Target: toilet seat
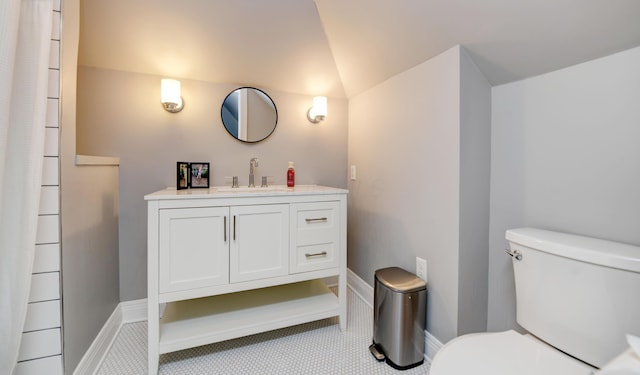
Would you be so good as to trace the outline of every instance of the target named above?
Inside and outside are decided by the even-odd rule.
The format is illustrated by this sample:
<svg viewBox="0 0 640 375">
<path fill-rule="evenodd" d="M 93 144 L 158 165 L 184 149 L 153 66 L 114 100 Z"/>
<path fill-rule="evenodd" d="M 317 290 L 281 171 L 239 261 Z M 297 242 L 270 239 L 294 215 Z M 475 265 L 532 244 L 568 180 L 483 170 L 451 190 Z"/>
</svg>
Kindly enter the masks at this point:
<svg viewBox="0 0 640 375">
<path fill-rule="evenodd" d="M 472 334 L 460 336 L 450 341 L 439 350 L 430 366 L 430 375 L 455 375 L 459 374 L 500 375 L 541 375 L 591 375 L 594 368 L 583 363 L 533 338 L 509 330 L 505 332 Z"/>
</svg>

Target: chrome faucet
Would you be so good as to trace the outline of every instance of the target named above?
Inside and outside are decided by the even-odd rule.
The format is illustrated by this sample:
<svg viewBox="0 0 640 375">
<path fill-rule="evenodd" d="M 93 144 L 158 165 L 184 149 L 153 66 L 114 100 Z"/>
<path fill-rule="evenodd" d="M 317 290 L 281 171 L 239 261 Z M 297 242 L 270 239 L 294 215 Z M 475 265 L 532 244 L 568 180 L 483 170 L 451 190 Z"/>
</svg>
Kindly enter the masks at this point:
<svg viewBox="0 0 640 375">
<path fill-rule="evenodd" d="M 255 157 L 250 160 L 250 168 L 249 179 L 249 183 L 248 187 L 252 188 L 255 187 L 254 180 L 254 167 L 258 167 L 259 166 L 258 159 L 259 158 Z"/>
</svg>

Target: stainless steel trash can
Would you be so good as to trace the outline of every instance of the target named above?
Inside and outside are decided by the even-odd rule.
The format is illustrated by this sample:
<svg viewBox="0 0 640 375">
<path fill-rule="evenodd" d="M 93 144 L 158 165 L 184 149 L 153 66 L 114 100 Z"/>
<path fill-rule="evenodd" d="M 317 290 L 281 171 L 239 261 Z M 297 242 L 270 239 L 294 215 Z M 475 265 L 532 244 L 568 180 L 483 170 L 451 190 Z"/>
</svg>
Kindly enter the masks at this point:
<svg viewBox="0 0 640 375">
<path fill-rule="evenodd" d="M 415 275 L 397 267 L 378 269 L 375 273 L 374 298 L 374 319 L 372 353 L 380 360 L 385 359 L 388 364 L 397 369 L 407 369 L 421 365 L 424 361 L 426 294 L 426 283 Z M 376 355 L 375 350 L 383 355 Z"/>
</svg>

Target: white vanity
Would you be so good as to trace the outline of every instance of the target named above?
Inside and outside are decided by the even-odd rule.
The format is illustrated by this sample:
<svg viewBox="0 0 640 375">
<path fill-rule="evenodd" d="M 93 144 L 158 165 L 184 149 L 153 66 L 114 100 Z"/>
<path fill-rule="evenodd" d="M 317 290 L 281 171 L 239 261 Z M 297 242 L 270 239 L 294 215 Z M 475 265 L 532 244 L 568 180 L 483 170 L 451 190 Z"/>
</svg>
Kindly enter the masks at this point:
<svg viewBox="0 0 640 375">
<path fill-rule="evenodd" d="M 346 190 L 313 185 L 303 185 L 292 188 L 281 187 L 232 189 L 228 187 L 184 190 L 166 189 L 145 196 L 148 206 L 148 336 L 149 374 L 157 374 L 160 354 L 202 345 L 339 315 L 340 329 L 346 329 Z M 328 289 L 322 278 L 338 276 L 338 297 Z"/>
</svg>

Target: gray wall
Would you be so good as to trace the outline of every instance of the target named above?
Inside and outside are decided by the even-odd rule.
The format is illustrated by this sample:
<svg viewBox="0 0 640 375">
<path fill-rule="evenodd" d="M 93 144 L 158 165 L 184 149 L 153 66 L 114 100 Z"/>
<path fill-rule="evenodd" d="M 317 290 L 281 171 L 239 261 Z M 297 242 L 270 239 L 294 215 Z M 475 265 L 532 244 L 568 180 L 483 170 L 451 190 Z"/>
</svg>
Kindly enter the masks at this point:
<svg viewBox="0 0 640 375">
<path fill-rule="evenodd" d="M 404 72 L 351 99 L 349 103 L 349 164 L 357 166 L 358 179 L 349 183 L 349 205 L 348 266 L 359 276 L 372 286 L 375 269 L 396 265 L 415 273 L 415 257 L 419 256 L 428 260 L 428 287 L 427 330 L 441 340 L 446 341 L 458 335 L 460 326 L 467 330 L 484 330 L 487 321 L 483 319 L 486 301 L 474 306 L 480 313 L 480 322 L 472 321 L 461 315 L 459 303 L 468 308 L 468 301 L 461 301 L 459 297 L 474 294 L 486 284 L 486 260 L 465 277 L 460 277 L 461 262 L 467 270 L 477 258 L 486 258 L 486 241 L 475 246 L 468 244 L 486 236 L 482 234 L 488 218 L 488 177 L 475 178 L 474 173 L 488 173 L 488 111 L 489 88 L 468 59 L 461 63 L 461 48 L 455 47 L 428 61 Z M 478 215 L 462 221 L 460 215 L 470 212 Z M 470 88 L 461 100 L 461 87 Z M 461 143 L 471 147 L 462 154 Z M 486 286 L 478 294 L 486 297 Z M 477 99 L 478 105 L 474 104 L 474 95 L 484 96 Z M 478 280 L 477 288 L 466 291 Z M 462 159 L 473 164 L 461 166 Z M 461 85 L 461 77 L 471 81 Z M 476 206 L 474 202 L 477 198 L 484 201 Z M 461 180 L 470 185 L 461 188 Z M 485 220 L 476 229 L 477 220 Z M 475 133 L 482 133 L 478 139 Z"/>
<path fill-rule="evenodd" d="M 119 302 L 118 261 L 118 166 L 73 166 L 73 158 L 63 157 L 62 192 L 62 263 L 64 335 L 64 358 L 66 370 L 70 374 L 77 365 Z"/>
<path fill-rule="evenodd" d="M 118 243 L 118 167 L 79 167 L 75 166 L 76 144 L 76 76 L 78 38 L 79 2 L 75 0 L 65 0 L 63 18 L 64 41 L 61 45 L 61 103 L 60 146 L 62 274 L 64 361 L 66 374 L 72 374 L 81 359 L 119 302 Z"/>
<path fill-rule="evenodd" d="M 345 188 L 347 184 L 347 99 L 329 99 L 329 116 L 321 124 L 311 124 L 306 118 L 306 113 L 312 102 L 312 97 L 261 88 L 271 96 L 278 110 L 278 127 L 266 141 L 255 144 L 242 143 L 231 137 L 223 127 L 220 115 L 221 104 L 228 93 L 241 85 L 218 84 L 199 81 L 181 80 L 182 94 L 186 104 L 182 112 L 174 114 L 164 111 L 160 103 L 160 77 L 156 76 L 84 67 L 78 68 L 78 153 L 120 157 L 120 297 L 122 301 L 146 298 L 146 206 L 143 195 L 176 184 L 176 161 L 211 161 L 212 185 L 230 184 L 226 176 L 238 175 L 241 185 L 248 184 L 249 160 L 254 156 L 259 158 L 256 181 L 263 175 L 271 176 L 270 184 L 285 184 L 287 161 L 295 161 L 297 184 L 320 184 Z"/>
<path fill-rule="evenodd" d="M 506 245 L 504 234 L 506 229 L 523 226 L 537 227 L 640 245 L 640 68 L 640 47 L 534 78 L 492 88 L 491 206 L 488 329 L 496 331 L 515 327 L 515 295 L 510 261 L 503 251 Z"/>
<path fill-rule="evenodd" d="M 485 331 L 487 320 L 489 205 L 490 182 L 491 114 L 491 88 L 486 79 L 465 51 L 461 48 L 460 69 L 460 183 L 460 221 L 458 310 L 458 335 L 466 333 Z"/>
</svg>

